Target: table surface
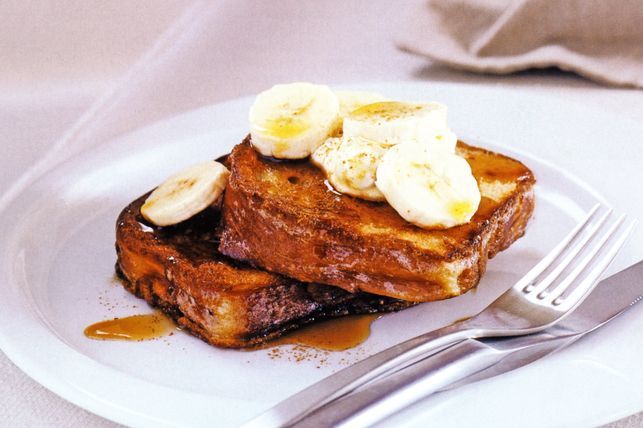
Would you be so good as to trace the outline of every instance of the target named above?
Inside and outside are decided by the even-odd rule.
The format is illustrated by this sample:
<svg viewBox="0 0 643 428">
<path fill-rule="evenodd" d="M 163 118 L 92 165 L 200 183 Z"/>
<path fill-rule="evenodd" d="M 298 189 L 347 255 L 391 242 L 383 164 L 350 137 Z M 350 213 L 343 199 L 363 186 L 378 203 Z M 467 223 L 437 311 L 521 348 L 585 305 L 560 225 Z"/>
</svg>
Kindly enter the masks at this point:
<svg viewBox="0 0 643 428">
<path fill-rule="evenodd" d="M 393 43 L 403 25 L 409 1 L 399 2 L 354 0 L 343 2 L 341 9 L 330 0 L 304 3 L 290 0 L 278 3 L 260 4 L 244 1 L 220 1 L 208 19 L 213 23 L 207 37 L 219 41 L 217 48 L 200 66 L 176 64 L 146 81 L 131 79 L 124 84 L 137 87 L 123 96 L 136 113 L 133 119 L 116 110 L 107 111 L 105 120 L 94 125 L 90 133 L 100 142 L 150 122 L 201 106 L 255 93 L 275 83 L 299 80 L 344 84 L 352 82 L 409 80 L 461 82 L 476 85 L 495 85 L 523 91 L 530 91 L 619 114 L 638 120 L 643 119 L 643 92 L 639 90 L 606 88 L 573 75 L 554 70 L 532 71 L 503 77 L 476 75 L 450 70 L 397 50 Z M 191 7 L 203 7 L 196 2 L 142 0 L 111 5 L 107 2 L 79 0 L 66 2 L 64 7 L 54 7 L 42 0 L 23 5 L 15 1 L 0 4 L 0 15 L 7 18 L 5 27 L 0 28 L 0 54 L 6 67 L 0 68 L 0 127 L 3 131 L 0 139 L 5 150 L 0 159 L 0 194 L 59 139 L 105 91 L 117 83 L 119 79 L 172 23 Z M 85 411 L 56 396 L 26 376 L 0 352 L 0 426 L 112 427 L 116 424 Z M 204 68 L 216 78 L 210 87 L 171 86 L 172 75 L 191 76 Z M 643 412 L 609 425 L 618 428 L 643 426 Z M 166 59 L 176 59 L 169 52 Z M 167 88 L 161 94 L 157 87 Z"/>
</svg>

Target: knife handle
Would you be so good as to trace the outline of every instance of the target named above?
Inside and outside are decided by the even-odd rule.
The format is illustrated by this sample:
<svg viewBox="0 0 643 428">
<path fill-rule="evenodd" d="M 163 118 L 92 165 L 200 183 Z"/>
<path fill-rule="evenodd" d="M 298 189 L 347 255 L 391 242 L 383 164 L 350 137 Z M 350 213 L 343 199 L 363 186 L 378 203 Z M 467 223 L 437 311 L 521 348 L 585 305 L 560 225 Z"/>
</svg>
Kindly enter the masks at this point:
<svg viewBox="0 0 643 428">
<path fill-rule="evenodd" d="M 475 340 L 468 339 L 388 376 L 365 386 L 344 397 L 326 404 L 293 425 L 297 427 L 344 426 L 369 426 L 423 398 L 461 379 L 492 366 L 503 358 L 504 353 Z"/>
</svg>

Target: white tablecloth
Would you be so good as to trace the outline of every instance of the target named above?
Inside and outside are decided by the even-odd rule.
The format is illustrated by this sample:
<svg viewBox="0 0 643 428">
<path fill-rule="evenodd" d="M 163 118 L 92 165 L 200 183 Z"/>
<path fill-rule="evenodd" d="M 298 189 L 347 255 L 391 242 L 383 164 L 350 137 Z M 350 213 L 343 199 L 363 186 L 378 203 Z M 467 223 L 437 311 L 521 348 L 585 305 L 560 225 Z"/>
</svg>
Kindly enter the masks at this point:
<svg viewBox="0 0 643 428">
<path fill-rule="evenodd" d="M 46 152 L 50 163 L 156 120 L 194 108 L 256 92 L 276 83 L 300 80 L 330 83 L 407 80 L 463 82 L 476 85 L 497 85 L 522 91 L 530 91 L 621 114 L 640 121 L 643 116 L 643 92 L 636 90 L 606 88 L 568 74 L 555 71 L 528 72 L 504 78 L 466 74 L 431 65 L 424 60 L 398 51 L 392 42 L 404 18 L 406 2 L 364 0 L 303 2 L 290 0 L 280 2 L 222 1 L 212 3 L 142 0 L 127 6 L 109 7 L 100 2 L 72 1 L 54 9 L 45 2 L 32 4 L 29 10 L 15 2 L 0 6 L 11 24 L 0 30 L 0 40 L 14 40 L 0 47 L 10 53 L 0 71 L 0 124 L 2 145 L 6 150 L 0 158 L 0 195 L 26 170 L 34 167 Z M 62 400 L 27 377 L 0 352 L 0 426 L 111 426 L 115 425 Z M 611 425 L 615 427 L 643 426 L 641 414 Z"/>
</svg>

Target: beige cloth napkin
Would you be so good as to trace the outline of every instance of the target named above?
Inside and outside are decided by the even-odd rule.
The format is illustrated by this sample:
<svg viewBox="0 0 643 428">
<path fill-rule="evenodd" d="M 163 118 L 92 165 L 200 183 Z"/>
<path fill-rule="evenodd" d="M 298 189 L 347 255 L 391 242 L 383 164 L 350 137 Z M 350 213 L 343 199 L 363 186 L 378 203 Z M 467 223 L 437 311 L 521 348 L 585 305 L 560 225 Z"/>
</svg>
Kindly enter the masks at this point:
<svg viewBox="0 0 643 428">
<path fill-rule="evenodd" d="M 502 74 L 534 68 L 558 67 L 602 83 L 643 88 L 643 0 L 429 0 L 421 3 L 421 9 L 413 12 L 398 44 L 404 50 L 425 56 L 436 62 L 467 71 Z"/>
</svg>

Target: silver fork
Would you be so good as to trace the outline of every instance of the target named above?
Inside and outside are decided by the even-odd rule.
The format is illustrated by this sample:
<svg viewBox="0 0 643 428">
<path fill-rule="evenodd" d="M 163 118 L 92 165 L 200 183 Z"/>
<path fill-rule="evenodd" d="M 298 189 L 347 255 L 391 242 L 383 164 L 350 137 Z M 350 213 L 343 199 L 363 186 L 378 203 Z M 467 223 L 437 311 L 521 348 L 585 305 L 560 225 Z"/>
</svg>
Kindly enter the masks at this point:
<svg viewBox="0 0 643 428">
<path fill-rule="evenodd" d="M 448 346 L 469 338 L 516 336 L 538 332 L 554 325 L 572 311 L 588 294 L 621 247 L 634 225 L 632 221 L 627 227 L 621 227 L 625 216 L 621 216 L 611 222 L 606 233 L 599 235 L 599 231 L 611 215 L 611 209 L 598 216 L 600 203 L 590 210 L 582 221 L 546 256 L 512 287 L 478 314 L 470 318 L 413 338 L 378 353 L 330 376 L 287 399 L 258 417 L 246 423 L 243 427 L 262 426 L 280 426 L 293 424 L 311 412 L 328 403 L 379 377 L 399 370 Z M 575 288 L 567 292 L 573 283 Z"/>
</svg>

